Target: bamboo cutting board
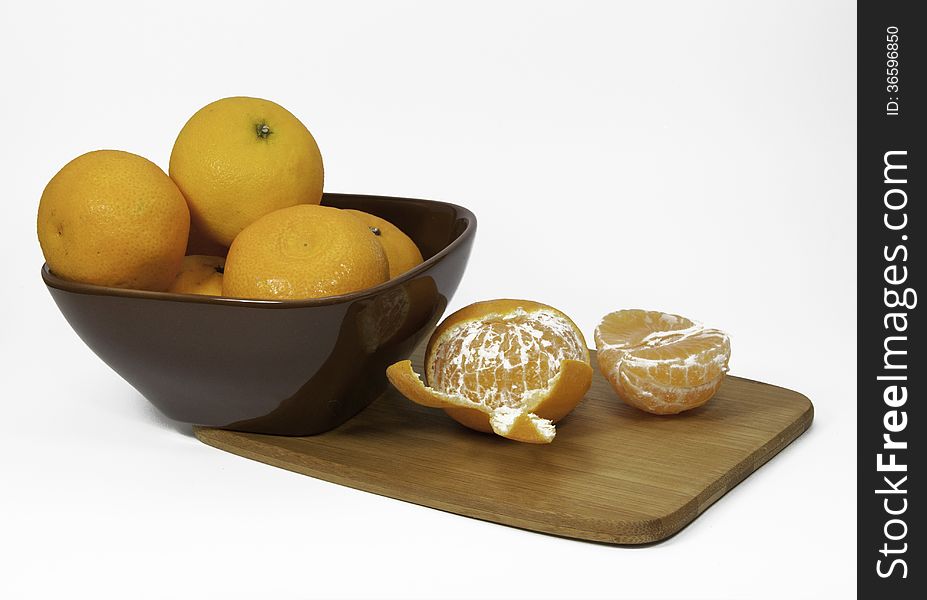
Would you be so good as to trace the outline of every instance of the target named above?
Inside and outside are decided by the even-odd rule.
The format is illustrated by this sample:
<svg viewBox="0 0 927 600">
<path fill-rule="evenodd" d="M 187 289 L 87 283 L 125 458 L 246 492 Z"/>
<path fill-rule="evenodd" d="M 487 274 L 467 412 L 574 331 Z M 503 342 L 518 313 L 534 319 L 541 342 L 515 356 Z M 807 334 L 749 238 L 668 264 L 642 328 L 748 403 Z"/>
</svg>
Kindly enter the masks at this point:
<svg viewBox="0 0 927 600">
<path fill-rule="evenodd" d="M 674 416 L 653 416 L 623 404 L 597 370 L 589 393 L 577 409 L 557 425 L 557 436 L 551 445 L 522 444 L 465 429 L 440 411 L 413 404 L 391 388 L 360 414 L 334 431 L 310 437 L 282 437 L 196 427 L 195 436 L 205 443 L 251 459 L 346 486 L 466 516 L 550 534 L 616 544 L 643 544 L 670 537 L 806 430 L 812 422 L 813 406 L 805 396 L 790 390 L 728 375 L 716 396 L 704 407 Z M 417 371 L 421 373 L 422 347 L 412 359 Z"/>
</svg>

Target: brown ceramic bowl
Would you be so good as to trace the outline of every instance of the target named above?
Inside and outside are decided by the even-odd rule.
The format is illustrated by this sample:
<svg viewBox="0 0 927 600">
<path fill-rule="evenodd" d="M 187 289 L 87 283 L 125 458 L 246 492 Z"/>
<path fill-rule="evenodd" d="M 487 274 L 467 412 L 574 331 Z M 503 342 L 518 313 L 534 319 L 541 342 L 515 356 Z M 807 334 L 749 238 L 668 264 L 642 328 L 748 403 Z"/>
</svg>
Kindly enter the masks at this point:
<svg viewBox="0 0 927 600">
<path fill-rule="evenodd" d="M 298 301 L 260 301 L 119 289 L 72 282 L 57 277 L 43 265 L 42 276 L 56 304 L 75 331 L 94 352 L 169 418 L 194 424 L 268 434 L 307 435 L 323 432 L 342 424 L 370 404 L 386 387 L 385 367 L 408 356 L 441 317 L 463 274 L 474 238 L 477 220 L 469 210 L 449 203 L 412 199 L 344 194 L 324 194 L 323 204 L 373 213 L 397 225 L 415 241 L 426 260 L 416 268 L 377 287 L 345 295 Z"/>
</svg>

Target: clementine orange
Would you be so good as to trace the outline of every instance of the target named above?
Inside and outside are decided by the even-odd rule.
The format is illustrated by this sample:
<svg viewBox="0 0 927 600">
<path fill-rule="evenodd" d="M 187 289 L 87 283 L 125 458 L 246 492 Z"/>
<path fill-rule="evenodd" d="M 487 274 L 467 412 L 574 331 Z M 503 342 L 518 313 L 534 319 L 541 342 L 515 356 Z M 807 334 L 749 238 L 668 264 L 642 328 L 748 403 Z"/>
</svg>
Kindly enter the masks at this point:
<svg viewBox="0 0 927 600">
<path fill-rule="evenodd" d="M 410 361 L 401 361 L 387 368 L 387 376 L 395 387 L 409 399 L 422 405 L 443 408 L 453 418 L 465 426 L 520 441 L 534 443 L 550 443 L 555 437 L 554 424 L 575 408 L 590 387 L 592 375 L 588 350 L 581 332 L 567 316 L 553 307 L 532 301 L 502 299 L 475 303 L 456 312 L 445 319 L 432 335 L 426 348 L 425 369 L 426 385 L 413 370 Z"/>
<path fill-rule="evenodd" d="M 223 280 L 223 295 L 235 297 L 274 300 L 313 298 L 347 293 L 374 286 L 387 281 L 389 273 L 387 258 L 381 245 L 360 220 L 339 209 L 314 205 L 298 205 L 269 213 L 248 226 L 236 237 L 227 255 Z"/>
<path fill-rule="evenodd" d="M 62 168 L 47 185 L 40 200 L 37 223 L 38 238 L 49 269 L 57 275 L 66 279 L 106 286 L 161 291 L 169 287 L 178 273 L 187 243 L 190 217 L 185 199 L 175 184 L 158 166 L 144 158 L 127 152 L 112 150 L 99 150 L 77 157 Z"/>
<path fill-rule="evenodd" d="M 170 158 L 169 173 L 188 200 L 194 225 L 205 237 L 227 248 L 239 232 L 262 216 L 275 210 L 303 203 L 320 204 L 324 174 L 321 154 L 314 138 L 302 122 L 284 108 L 270 101 L 256 98 L 234 97 L 216 101 L 202 108 L 187 121 L 176 139 Z"/>
</svg>

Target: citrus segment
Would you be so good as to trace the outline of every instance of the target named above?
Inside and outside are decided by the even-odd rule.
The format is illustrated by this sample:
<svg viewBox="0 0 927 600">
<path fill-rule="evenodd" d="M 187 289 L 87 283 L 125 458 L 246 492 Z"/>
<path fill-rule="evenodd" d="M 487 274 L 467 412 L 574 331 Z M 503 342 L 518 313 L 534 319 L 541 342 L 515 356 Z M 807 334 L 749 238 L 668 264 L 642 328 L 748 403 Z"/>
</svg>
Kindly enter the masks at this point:
<svg viewBox="0 0 927 600">
<path fill-rule="evenodd" d="M 445 407 L 445 412 L 455 420 L 468 427 L 479 431 L 488 432 L 497 431 L 491 422 L 492 415 L 499 411 L 504 412 L 511 408 L 517 409 L 521 408 L 553 423 L 557 423 L 574 409 L 580 402 L 588 389 L 591 382 L 592 370 L 588 362 L 567 359 L 563 362 L 559 371 L 546 388 L 535 390 L 527 394 L 520 406 L 510 407 L 503 405 L 493 409 L 475 409 L 471 406 L 457 407 Z"/>
<path fill-rule="evenodd" d="M 727 371 L 731 352 L 729 337 L 717 329 L 707 329 L 691 320 L 677 315 L 635 309 L 618 311 L 605 316 L 594 332 L 600 369 L 624 402 L 643 410 L 657 414 L 674 414 L 703 405 L 716 393 Z"/>
</svg>

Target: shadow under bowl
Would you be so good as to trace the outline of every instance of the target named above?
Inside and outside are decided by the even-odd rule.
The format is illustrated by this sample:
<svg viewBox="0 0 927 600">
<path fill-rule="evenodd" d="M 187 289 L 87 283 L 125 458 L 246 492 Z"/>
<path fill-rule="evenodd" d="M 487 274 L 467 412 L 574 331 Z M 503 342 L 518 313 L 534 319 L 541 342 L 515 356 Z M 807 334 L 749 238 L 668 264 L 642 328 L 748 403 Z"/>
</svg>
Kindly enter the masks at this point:
<svg viewBox="0 0 927 600">
<path fill-rule="evenodd" d="M 313 435 L 339 426 L 367 406 L 386 389 L 385 367 L 408 356 L 437 323 L 461 280 L 477 230 L 475 215 L 463 207 L 438 201 L 348 194 L 324 194 L 322 205 L 361 210 L 381 217 L 398 226 L 417 243 L 425 259 L 421 265 L 379 286 L 345 295 L 298 301 L 263 301 L 121 289 L 66 281 L 42 267 L 42 278 L 66 320 L 89 348 L 170 419 L 198 425 L 277 435 Z"/>
</svg>

